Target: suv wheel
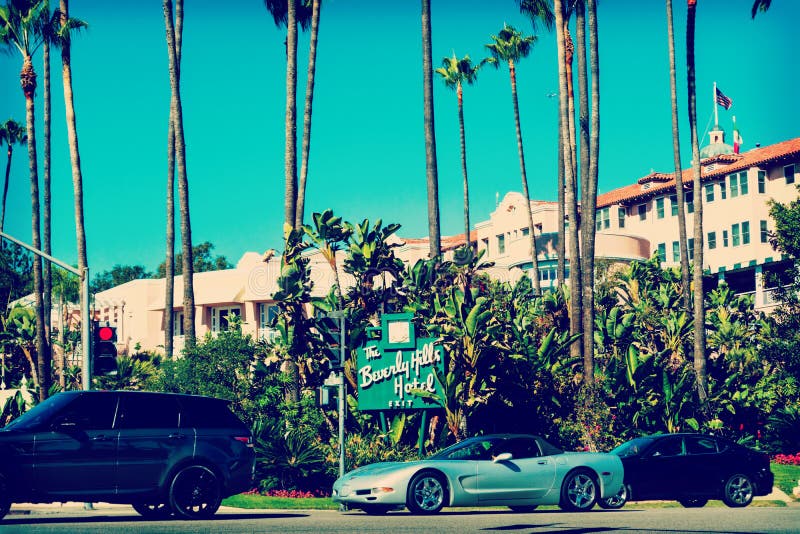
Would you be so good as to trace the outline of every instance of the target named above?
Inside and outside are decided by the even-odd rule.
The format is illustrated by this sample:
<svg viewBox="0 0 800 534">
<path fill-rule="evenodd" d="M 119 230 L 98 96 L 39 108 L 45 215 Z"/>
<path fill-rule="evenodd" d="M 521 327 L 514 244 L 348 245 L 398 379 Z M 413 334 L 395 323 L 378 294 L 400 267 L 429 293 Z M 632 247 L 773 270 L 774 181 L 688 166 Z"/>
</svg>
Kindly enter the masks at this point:
<svg viewBox="0 0 800 534">
<path fill-rule="evenodd" d="M 132 506 L 136 512 L 145 518 L 150 519 L 157 519 L 166 518 L 171 515 L 172 511 L 167 503 L 133 503 Z"/>
<path fill-rule="evenodd" d="M 190 519 L 199 519 L 211 517 L 219 508 L 221 501 L 221 483 L 216 474 L 208 467 L 201 465 L 191 465 L 181 469 L 174 477 L 169 489 L 169 503 L 172 510 L 179 518 Z"/>
<path fill-rule="evenodd" d="M 748 505 L 752 502 L 754 494 L 754 486 L 750 479 L 746 474 L 735 474 L 728 479 L 724 486 L 723 491 L 722 499 L 725 504 L 730 507 L 744 507 Z"/>
</svg>

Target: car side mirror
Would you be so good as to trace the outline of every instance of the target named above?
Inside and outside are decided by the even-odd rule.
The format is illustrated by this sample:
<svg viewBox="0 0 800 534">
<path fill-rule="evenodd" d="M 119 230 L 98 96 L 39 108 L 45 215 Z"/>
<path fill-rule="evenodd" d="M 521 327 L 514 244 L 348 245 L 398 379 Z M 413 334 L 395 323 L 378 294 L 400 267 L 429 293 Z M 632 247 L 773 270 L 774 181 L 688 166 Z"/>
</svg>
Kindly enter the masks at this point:
<svg viewBox="0 0 800 534">
<path fill-rule="evenodd" d="M 492 461 L 495 463 L 504 461 L 508 461 L 512 459 L 512 454 L 507 452 L 496 455 L 496 456 L 493 457 Z"/>
</svg>

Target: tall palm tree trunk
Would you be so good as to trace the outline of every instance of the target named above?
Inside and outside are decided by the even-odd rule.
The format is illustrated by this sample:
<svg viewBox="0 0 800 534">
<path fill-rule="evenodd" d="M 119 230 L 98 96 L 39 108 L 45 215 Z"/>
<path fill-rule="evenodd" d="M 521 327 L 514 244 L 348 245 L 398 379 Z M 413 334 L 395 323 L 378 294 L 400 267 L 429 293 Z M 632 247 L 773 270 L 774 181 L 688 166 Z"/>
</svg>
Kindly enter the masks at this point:
<svg viewBox="0 0 800 534">
<path fill-rule="evenodd" d="M 561 123 L 561 135 L 565 164 L 565 200 L 569 230 L 569 269 L 570 305 L 569 309 L 570 325 L 570 332 L 574 334 L 579 333 L 581 329 L 581 304 L 582 296 L 580 288 L 580 255 L 578 237 L 579 220 L 577 206 L 576 184 L 573 165 L 573 153 L 569 129 L 569 107 L 567 45 L 566 24 L 561 0 L 554 0 L 554 12 L 556 19 L 557 48 L 558 54 L 559 82 L 559 95 Z M 570 348 L 572 357 L 581 357 L 582 349 L 581 343 L 573 343 Z"/>
<path fill-rule="evenodd" d="M 172 0 L 164 0 L 164 13 L 167 30 L 167 43 L 169 59 L 169 72 L 171 91 L 171 114 L 174 118 L 175 128 L 175 155 L 177 171 L 181 235 L 182 239 L 182 273 L 184 289 L 183 302 L 185 345 L 187 349 L 192 349 L 196 343 L 195 328 L 195 313 L 193 283 L 193 257 L 189 203 L 189 187 L 188 183 L 182 109 L 178 71 L 178 62 L 176 48 L 176 35 L 173 18 Z"/>
<path fill-rule="evenodd" d="M 310 144 L 312 112 L 315 81 L 316 54 L 317 48 L 321 0 L 313 0 L 312 10 L 306 91 L 304 111 L 303 136 L 301 150 L 301 165 L 297 196 L 296 210 L 294 228 L 300 228 L 303 224 Z"/>
<path fill-rule="evenodd" d="M 469 187 L 466 156 L 466 146 L 463 107 L 463 90 L 461 82 L 458 82 L 456 90 L 457 91 L 458 113 L 460 137 L 461 161 L 463 182 L 464 222 L 465 227 L 464 240 L 465 246 L 470 246 L 470 226 L 469 197 Z"/>
<path fill-rule="evenodd" d="M 43 43 L 43 133 L 44 137 L 43 144 L 43 192 L 42 196 L 43 206 L 43 250 L 46 254 L 51 255 L 52 250 L 51 235 L 51 173 L 50 169 L 51 157 L 51 94 L 50 71 L 50 42 L 46 38 Z M 43 260 L 43 312 L 45 323 L 45 334 L 48 341 L 48 347 L 52 349 L 50 344 L 52 328 L 51 320 L 52 298 L 52 266 L 49 260 Z M 48 357 L 52 359 L 52 353 Z"/>
<path fill-rule="evenodd" d="M 565 192 L 565 171 L 564 167 L 565 163 L 563 139 L 561 135 L 563 117 L 559 112 L 558 125 L 558 141 L 557 145 L 558 155 L 558 181 L 557 185 L 558 189 L 558 219 L 559 223 L 558 232 L 557 259 L 557 284 L 560 289 L 565 283 L 566 277 L 565 273 L 566 263 L 566 228 L 565 223 L 566 219 Z"/>
<path fill-rule="evenodd" d="M 705 408 L 707 397 L 707 382 L 705 348 L 705 319 L 703 281 L 703 232 L 702 219 L 703 209 L 701 191 L 701 169 L 699 145 L 697 134 L 695 55 L 694 51 L 695 39 L 696 0 L 688 0 L 686 49 L 687 47 L 687 75 L 689 120 L 693 158 L 694 221 L 694 248 L 693 271 L 694 319 L 694 365 L 698 397 L 701 407 Z"/>
<path fill-rule="evenodd" d="M 32 244 L 34 248 L 41 249 L 39 186 L 35 129 L 35 112 L 34 97 L 36 85 L 36 76 L 30 55 L 25 55 L 20 80 L 26 102 L 26 126 L 27 130 L 31 193 L 32 229 Z M 37 353 L 36 367 L 39 380 L 39 400 L 43 402 L 47 398 L 50 386 L 50 362 L 45 333 L 45 324 L 43 310 L 43 285 L 42 258 L 35 254 L 33 259 L 34 305 L 36 328 L 35 346 Z"/>
<path fill-rule="evenodd" d="M 593 334 L 594 324 L 594 249 L 596 205 L 590 194 L 590 167 L 593 154 L 590 154 L 590 136 L 586 33 L 586 16 L 584 3 L 579 1 L 576 5 L 576 37 L 578 53 L 578 87 L 580 144 L 579 151 L 580 163 L 581 213 L 581 282 L 582 300 L 581 319 L 583 363 L 584 385 L 590 388 L 594 386 L 594 338 Z M 597 103 L 592 100 L 592 109 L 596 109 Z"/>
<path fill-rule="evenodd" d="M 534 288 L 537 294 L 541 294 L 541 286 L 539 274 L 538 257 L 536 245 L 535 230 L 533 221 L 525 162 L 524 151 L 519 114 L 519 110 L 516 79 L 515 69 L 515 65 L 513 61 L 509 60 L 508 64 L 510 76 L 514 114 L 517 145 L 520 164 L 521 177 L 523 192 L 526 204 L 526 212 L 528 220 L 530 243 L 530 251 L 532 263 L 532 276 Z"/>
<path fill-rule="evenodd" d="M 436 149 L 433 92 L 433 78 L 431 43 L 432 37 L 430 0 L 422 0 L 421 5 L 422 44 L 423 56 L 422 61 L 423 77 L 424 131 L 426 155 L 426 173 L 429 238 L 429 258 L 435 258 L 441 255 L 441 240 L 438 189 L 438 175 Z"/>
<path fill-rule="evenodd" d="M 170 106 L 168 130 L 168 168 L 166 198 L 166 243 L 165 266 L 165 354 L 167 358 L 172 358 L 174 350 L 174 313 L 175 239 L 175 207 L 174 203 L 175 183 L 175 119 Z M 180 72 L 182 45 L 183 11 L 183 1 L 179 0 L 176 5 L 175 22 L 175 35 L 176 75 L 180 80 Z"/>
<path fill-rule="evenodd" d="M 285 132 L 285 199 L 284 203 L 285 217 L 285 225 L 294 228 L 297 212 L 297 173 L 296 140 L 296 97 L 297 75 L 297 29 L 296 6 L 294 1 L 290 0 L 287 3 L 287 35 L 286 48 L 287 54 L 286 87 Z"/>
<path fill-rule="evenodd" d="M 13 152 L 13 141 L 9 138 L 7 150 L 7 162 L 3 189 L 2 202 L 2 206 L 0 209 L 0 233 L 4 228 L 4 221 L 8 190 L 9 185 L 10 171 Z"/>
<path fill-rule="evenodd" d="M 175 185 L 174 181 L 175 173 L 175 136 L 174 117 L 170 109 L 168 131 L 168 169 L 166 191 L 166 243 L 165 266 L 165 296 L 164 321 L 165 339 L 164 344 L 166 358 L 172 358 L 174 347 L 174 302 L 175 250 L 175 212 L 174 193 Z"/>
<path fill-rule="evenodd" d="M 87 248 L 84 221 L 84 210 L 82 176 L 72 85 L 71 58 L 71 49 L 68 35 L 61 44 L 62 74 L 66 118 L 72 173 L 74 201 L 74 214 L 75 218 L 78 267 L 84 277 L 88 266 Z M 69 18 L 68 0 L 60 0 L 61 26 L 65 25 Z M 82 311 L 88 308 L 88 303 L 84 303 L 84 295 L 82 291 L 80 297 Z M 90 320 L 89 317 L 82 320 Z M 85 346 L 82 350 L 88 350 Z"/>
<path fill-rule="evenodd" d="M 686 218 L 681 160 L 677 96 L 676 68 L 672 0 L 666 0 L 669 57 L 672 119 L 673 154 L 674 158 L 676 196 L 678 209 L 679 242 L 683 305 L 687 313 L 691 313 L 691 294 L 689 278 L 689 268 L 687 235 L 686 228 Z"/>
</svg>

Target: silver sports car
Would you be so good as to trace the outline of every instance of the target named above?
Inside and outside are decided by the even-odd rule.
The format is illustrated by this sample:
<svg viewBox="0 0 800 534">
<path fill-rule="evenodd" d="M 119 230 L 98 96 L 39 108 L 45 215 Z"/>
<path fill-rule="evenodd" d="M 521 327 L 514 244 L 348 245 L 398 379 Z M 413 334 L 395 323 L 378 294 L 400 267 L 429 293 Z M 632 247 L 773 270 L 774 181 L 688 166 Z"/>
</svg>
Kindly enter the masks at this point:
<svg viewBox="0 0 800 534">
<path fill-rule="evenodd" d="M 408 462 L 390 462 L 370 464 L 351 471 L 334 482 L 332 500 L 371 514 L 379 514 L 405 506 L 414 514 L 434 514 L 446 506 L 507 506 L 516 511 L 531 511 L 539 505 L 557 505 L 568 511 L 587 511 L 599 500 L 617 494 L 623 485 L 623 466 L 619 457 L 609 453 L 564 452 L 535 435 L 486 435 L 463 440 L 424 460 Z"/>
</svg>

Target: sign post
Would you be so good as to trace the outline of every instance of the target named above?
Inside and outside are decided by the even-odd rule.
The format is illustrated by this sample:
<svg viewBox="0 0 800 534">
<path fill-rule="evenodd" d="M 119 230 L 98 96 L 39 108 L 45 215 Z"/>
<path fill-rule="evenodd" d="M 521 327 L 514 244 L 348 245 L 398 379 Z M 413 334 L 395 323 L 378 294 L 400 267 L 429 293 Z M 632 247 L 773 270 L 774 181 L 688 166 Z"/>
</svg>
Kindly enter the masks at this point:
<svg viewBox="0 0 800 534">
<path fill-rule="evenodd" d="M 385 421 L 385 412 L 415 410 L 423 410 L 418 446 L 421 453 L 424 443 L 424 429 L 427 418 L 426 410 L 440 408 L 438 404 L 413 392 L 421 390 L 442 396 L 441 386 L 436 379 L 436 371 L 444 373 L 444 357 L 442 349 L 435 338 L 417 338 L 412 321 L 413 315 L 409 313 L 382 315 L 380 331 L 380 339 L 370 339 L 358 352 L 356 377 L 358 385 L 358 403 L 360 411 L 380 411 L 381 421 Z"/>
</svg>

